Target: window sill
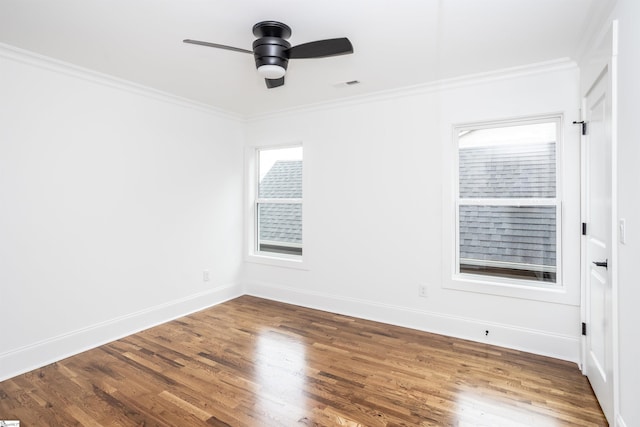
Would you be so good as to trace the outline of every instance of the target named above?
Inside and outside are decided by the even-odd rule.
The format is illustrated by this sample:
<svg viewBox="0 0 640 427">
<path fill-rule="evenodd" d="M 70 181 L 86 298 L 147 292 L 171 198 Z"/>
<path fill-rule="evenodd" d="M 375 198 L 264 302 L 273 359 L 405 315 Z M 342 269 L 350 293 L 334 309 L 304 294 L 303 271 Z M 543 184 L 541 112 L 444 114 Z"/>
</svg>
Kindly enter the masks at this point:
<svg viewBox="0 0 640 427">
<path fill-rule="evenodd" d="M 502 296 L 512 298 L 516 298 L 571 305 L 579 305 L 579 301 L 573 301 L 575 298 L 567 292 L 566 286 L 554 284 L 539 284 L 533 283 L 529 285 L 526 282 L 520 283 L 506 279 L 502 280 L 489 279 L 485 277 L 479 276 L 455 274 L 451 278 L 451 280 L 443 284 L 443 288 L 469 292 L 488 294 Z"/>
<path fill-rule="evenodd" d="M 273 255 L 258 253 L 252 253 L 245 256 L 245 262 L 253 263 L 277 267 L 304 270 L 308 270 L 307 264 L 303 258 L 299 256 Z"/>
</svg>

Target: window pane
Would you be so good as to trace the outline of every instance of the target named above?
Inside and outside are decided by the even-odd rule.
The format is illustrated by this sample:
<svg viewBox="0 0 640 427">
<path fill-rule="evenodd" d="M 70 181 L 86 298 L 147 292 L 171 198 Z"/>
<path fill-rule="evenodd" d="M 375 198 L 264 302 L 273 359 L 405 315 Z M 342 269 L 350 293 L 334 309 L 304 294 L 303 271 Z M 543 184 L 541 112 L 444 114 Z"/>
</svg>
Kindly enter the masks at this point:
<svg viewBox="0 0 640 427">
<path fill-rule="evenodd" d="M 302 254 L 302 205 L 297 203 L 258 203 L 258 250 L 262 251 L 300 255 Z"/>
<path fill-rule="evenodd" d="M 557 215 L 555 206 L 493 206 L 459 205 L 459 228 L 460 272 L 493 276 L 512 277 L 556 283 L 556 220 Z"/>
<path fill-rule="evenodd" d="M 302 147 L 291 147 L 293 148 L 271 149 L 263 150 L 259 151 L 259 181 L 258 198 L 302 198 Z"/>
<path fill-rule="evenodd" d="M 540 124 L 460 131 L 458 139 L 459 145 L 459 194 L 461 198 L 554 198 L 556 194 L 556 123 L 542 123 Z"/>
</svg>

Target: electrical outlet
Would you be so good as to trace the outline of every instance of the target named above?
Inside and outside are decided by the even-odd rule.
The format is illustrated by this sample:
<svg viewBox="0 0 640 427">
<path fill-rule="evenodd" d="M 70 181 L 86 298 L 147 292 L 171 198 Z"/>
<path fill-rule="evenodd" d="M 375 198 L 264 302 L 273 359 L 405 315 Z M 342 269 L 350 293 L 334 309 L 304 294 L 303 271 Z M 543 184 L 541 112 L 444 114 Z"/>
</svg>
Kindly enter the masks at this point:
<svg viewBox="0 0 640 427">
<path fill-rule="evenodd" d="M 209 270 L 203 270 L 203 281 L 206 282 L 210 281 L 210 275 Z"/>
<path fill-rule="evenodd" d="M 419 296 L 422 297 L 426 298 L 427 296 L 427 285 L 423 284 L 420 284 L 419 286 L 418 293 L 419 291 Z"/>
</svg>

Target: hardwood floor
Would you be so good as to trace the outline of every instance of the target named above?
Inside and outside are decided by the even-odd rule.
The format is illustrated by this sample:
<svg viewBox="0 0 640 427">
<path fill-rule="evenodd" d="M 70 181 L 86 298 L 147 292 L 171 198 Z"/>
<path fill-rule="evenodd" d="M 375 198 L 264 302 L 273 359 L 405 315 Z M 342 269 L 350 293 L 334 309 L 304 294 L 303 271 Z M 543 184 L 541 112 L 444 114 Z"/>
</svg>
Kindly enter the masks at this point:
<svg viewBox="0 0 640 427">
<path fill-rule="evenodd" d="M 516 351 L 289 305 L 246 296 L 148 330 L 0 383 L 0 419 L 17 419 L 24 426 L 294 426 L 604 426 L 606 422 L 587 381 L 575 364 Z"/>
</svg>

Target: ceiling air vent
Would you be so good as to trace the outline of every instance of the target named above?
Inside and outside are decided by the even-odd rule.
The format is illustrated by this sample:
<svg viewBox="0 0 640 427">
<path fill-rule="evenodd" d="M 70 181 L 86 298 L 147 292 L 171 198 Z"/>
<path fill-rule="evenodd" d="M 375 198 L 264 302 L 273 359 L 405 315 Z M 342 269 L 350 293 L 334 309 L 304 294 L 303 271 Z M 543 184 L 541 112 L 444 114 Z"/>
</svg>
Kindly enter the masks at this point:
<svg viewBox="0 0 640 427">
<path fill-rule="evenodd" d="M 359 80 L 352 80 L 350 81 L 342 82 L 334 84 L 334 87 L 340 88 L 341 87 L 352 86 L 357 85 L 361 83 Z"/>
</svg>

